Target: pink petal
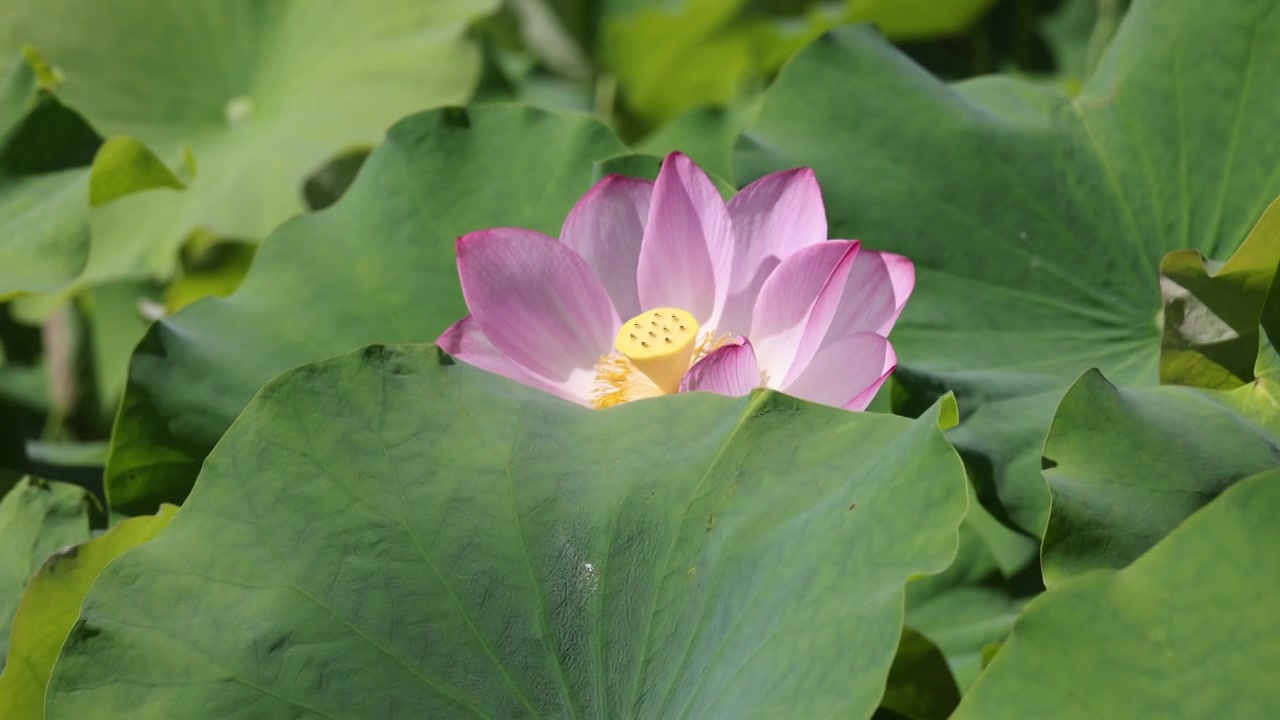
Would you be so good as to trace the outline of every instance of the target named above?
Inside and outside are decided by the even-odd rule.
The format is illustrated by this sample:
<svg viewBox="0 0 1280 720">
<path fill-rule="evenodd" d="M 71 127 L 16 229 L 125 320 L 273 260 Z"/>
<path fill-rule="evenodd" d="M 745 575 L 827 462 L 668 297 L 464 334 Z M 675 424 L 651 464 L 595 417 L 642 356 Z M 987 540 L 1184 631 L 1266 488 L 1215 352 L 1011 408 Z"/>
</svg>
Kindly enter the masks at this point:
<svg viewBox="0 0 1280 720">
<path fill-rule="evenodd" d="M 637 287 L 637 276 L 641 246 L 654 183 L 645 180 L 609 175 L 604 178 L 585 194 L 569 214 L 561 230 L 560 240 L 586 260 L 610 296 L 621 319 L 632 317 L 642 312 Z"/>
<path fill-rule="evenodd" d="M 591 383 L 573 382 L 556 383 L 514 362 L 495 347 L 484 334 L 473 317 L 468 315 L 447 329 L 436 341 L 437 346 L 459 361 L 543 391 L 551 393 L 576 403 L 591 406 Z"/>
<path fill-rule="evenodd" d="M 757 296 L 766 278 L 784 258 L 804 247 L 827 240 L 827 222 L 820 188 L 811 169 L 801 168 L 766 175 L 741 190 L 728 204 L 736 242 L 733 269 L 726 306 L 718 329 L 730 332 L 748 330 L 751 326 L 751 314 Z"/>
<path fill-rule="evenodd" d="M 679 153 L 673 153 L 666 158 L 655 184 L 638 265 L 638 295 L 642 308 L 675 307 L 691 312 L 704 326 L 714 327 L 728 291 L 728 284 L 732 269 L 733 233 L 727 209 L 715 187 L 703 172 L 687 157 Z"/>
<path fill-rule="evenodd" d="M 852 410 L 864 410 L 896 365 L 896 355 L 888 339 L 873 333 L 859 333 L 838 338 L 827 344 L 814 356 L 802 373 L 780 389 L 788 394 L 811 401 Z"/>
<path fill-rule="evenodd" d="M 765 281 L 756 302 L 750 336 L 756 346 L 759 365 L 772 379 L 771 385 L 785 384 L 802 372 L 826 336 L 851 267 L 858 253 L 858 243 L 854 241 L 829 241 L 811 245 L 787 257 Z"/>
<path fill-rule="evenodd" d="M 518 364 L 555 382 L 567 382 L 576 370 L 592 369 L 598 358 L 610 351 L 620 321 L 606 292 L 585 261 L 565 245 L 541 233 L 523 229 L 500 228 L 475 232 L 460 238 L 457 244 L 458 267 L 464 298 L 479 327 L 496 349 Z"/>
<path fill-rule="evenodd" d="M 705 391 L 732 396 L 742 396 L 761 386 L 761 377 L 751 343 L 741 336 L 737 342 L 728 344 L 710 353 L 691 367 L 681 382 L 680 391 Z"/>
<path fill-rule="evenodd" d="M 834 338 L 861 332 L 871 332 L 887 336 L 901 312 L 914 287 L 915 273 L 912 261 L 902 256 L 890 253 L 862 250 L 856 259 L 847 279 L 827 336 Z"/>
</svg>

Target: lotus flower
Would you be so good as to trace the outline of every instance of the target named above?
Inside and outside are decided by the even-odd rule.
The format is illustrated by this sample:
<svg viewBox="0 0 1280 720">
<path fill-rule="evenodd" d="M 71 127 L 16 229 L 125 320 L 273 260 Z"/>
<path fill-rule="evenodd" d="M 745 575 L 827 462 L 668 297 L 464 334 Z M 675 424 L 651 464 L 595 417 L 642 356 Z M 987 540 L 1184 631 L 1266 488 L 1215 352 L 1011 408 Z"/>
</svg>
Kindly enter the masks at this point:
<svg viewBox="0 0 1280 720">
<path fill-rule="evenodd" d="M 859 241 L 828 240 L 825 210 L 816 178 L 810 169 L 786 170 L 758 179 L 725 203 L 708 177 L 686 156 L 675 152 L 667 157 L 655 182 L 609 175 L 599 182 L 572 208 L 557 239 L 528 229 L 498 228 L 469 233 L 457 241 L 457 261 L 463 295 L 471 313 L 443 333 L 436 344 L 459 360 L 589 407 L 606 408 L 630 401 L 690 390 L 742 396 L 757 387 L 768 387 L 812 401 L 853 410 L 864 410 L 897 363 L 887 337 L 914 285 L 914 266 L 902 256 L 860 249 Z"/>
</svg>

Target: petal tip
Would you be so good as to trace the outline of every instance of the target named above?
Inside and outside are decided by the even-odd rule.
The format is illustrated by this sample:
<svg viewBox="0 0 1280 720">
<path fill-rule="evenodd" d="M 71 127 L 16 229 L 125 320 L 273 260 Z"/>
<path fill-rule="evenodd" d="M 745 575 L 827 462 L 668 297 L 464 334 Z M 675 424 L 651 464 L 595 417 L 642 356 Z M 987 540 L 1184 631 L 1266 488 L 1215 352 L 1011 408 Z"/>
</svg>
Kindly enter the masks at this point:
<svg viewBox="0 0 1280 720">
<path fill-rule="evenodd" d="M 482 229 L 469 232 L 457 237 L 455 241 L 455 252 L 461 256 L 461 254 L 473 248 L 475 244 L 482 241 L 493 233 L 493 229 Z"/>
<path fill-rule="evenodd" d="M 780 171 L 776 174 L 790 180 L 808 183 L 809 182 L 817 183 L 816 174 L 812 168 L 806 166 L 802 166 Z"/>
<path fill-rule="evenodd" d="M 875 251 L 882 261 L 887 272 L 895 294 L 895 309 L 901 311 L 914 289 L 916 281 L 916 273 L 914 262 L 906 256 L 894 253 L 881 251 Z"/>
<path fill-rule="evenodd" d="M 584 196 L 584 199 L 588 196 L 618 187 L 636 187 L 653 186 L 653 181 L 643 178 L 634 177 L 615 173 L 610 173 L 605 175 L 590 188 Z"/>
<path fill-rule="evenodd" d="M 706 177 L 705 171 L 687 155 L 679 150 L 676 150 L 669 153 L 663 160 L 659 173 L 659 178 L 669 170 L 678 174 L 693 173 Z M 710 183 L 709 177 L 706 182 Z"/>
<path fill-rule="evenodd" d="M 446 328 L 434 341 L 435 345 L 450 355 L 456 354 L 461 346 L 462 336 L 465 331 L 465 325 L 472 318 L 469 314 Z"/>
<path fill-rule="evenodd" d="M 885 349 L 884 372 L 886 375 L 891 373 L 896 369 L 898 362 L 898 357 L 892 343 L 885 337 Z"/>
</svg>

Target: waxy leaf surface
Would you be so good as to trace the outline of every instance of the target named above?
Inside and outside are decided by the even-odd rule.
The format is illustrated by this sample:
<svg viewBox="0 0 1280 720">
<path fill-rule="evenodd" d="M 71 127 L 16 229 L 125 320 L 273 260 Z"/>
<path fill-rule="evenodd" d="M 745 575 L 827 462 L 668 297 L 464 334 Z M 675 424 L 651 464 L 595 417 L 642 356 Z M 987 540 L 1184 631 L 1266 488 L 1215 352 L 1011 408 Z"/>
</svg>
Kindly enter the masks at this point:
<svg viewBox="0 0 1280 720">
<path fill-rule="evenodd" d="M 1004 77 L 987 77 L 948 86 L 927 74 L 865 26 L 836 30 L 799 53 L 767 93 L 756 123 L 745 132 L 735 160 L 738 185 L 783 167 L 813 166 L 824 190 L 833 237 L 860 238 L 867 246 L 901 252 L 915 260 L 918 276 L 915 292 L 892 336 L 906 380 L 955 391 L 968 421 L 955 431 L 963 451 L 983 457 L 975 466 L 983 502 L 1002 504 L 1012 522 L 1034 534 L 1044 530 L 1049 500 L 1036 470 L 1048 420 L 1065 387 L 1091 366 L 1119 384 L 1156 384 L 1160 333 L 1159 265 L 1167 252 L 1191 247 L 1217 260 L 1229 257 L 1280 190 L 1280 168 L 1272 151 L 1280 118 L 1280 96 L 1267 83 L 1280 73 L 1274 38 L 1280 36 L 1280 6 L 1272 0 L 1135 1 L 1083 91 L 1073 99 L 1037 83 Z"/>
<path fill-rule="evenodd" d="M 152 512 L 162 501 L 180 502 L 193 483 L 205 455 L 263 383 L 286 369 L 374 342 L 429 342 L 467 313 L 458 286 L 454 246 L 459 235 L 488 227 L 517 225 L 556 235 L 567 212 L 596 179 L 596 161 L 625 152 L 607 128 L 584 116 L 556 116 L 524 108 L 496 106 L 422 113 L 395 125 L 341 201 L 327 210 L 288 222 L 264 244 L 242 286 L 231 299 L 202 302 L 154 324 L 135 353 L 107 468 L 107 494 L 112 507 L 129 513 Z"/>
<path fill-rule="evenodd" d="M 225 717 L 250 707 L 257 716 L 703 717 L 869 716 L 880 701 L 900 637 L 905 583 L 913 575 L 942 571 L 953 556 L 966 505 L 963 466 L 937 425 L 948 398 L 918 420 L 828 408 L 764 391 L 740 399 L 693 392 L 595 412 L 447 359 L 431 346 L 371 347 L 294 370 L 268 383 L 218 444 L 182 510 L 159 536 L 110 564 L 94 584 L 55 668 L 47 696 L 48 717 L 118 716 L 142 706 L 157 717 Z"/>
<path fill-rule="evenodd" d="M 1124 570 L 1103 570 L 1066 581 L 1031 603 L 982 677 L 965 697 L 953 718 L 960 720 L 1115 718 L 1267 718 L 1280 714 L 1280 694 L 1272 670 L 1280 664 L 1279 624 L 1273 602 L 1280 590 L 1280 557 L 1274 550 L 1280 539 L 1280 471 L 1272 470 L 1241 481 L 1190 518 Z"/>
</svg>

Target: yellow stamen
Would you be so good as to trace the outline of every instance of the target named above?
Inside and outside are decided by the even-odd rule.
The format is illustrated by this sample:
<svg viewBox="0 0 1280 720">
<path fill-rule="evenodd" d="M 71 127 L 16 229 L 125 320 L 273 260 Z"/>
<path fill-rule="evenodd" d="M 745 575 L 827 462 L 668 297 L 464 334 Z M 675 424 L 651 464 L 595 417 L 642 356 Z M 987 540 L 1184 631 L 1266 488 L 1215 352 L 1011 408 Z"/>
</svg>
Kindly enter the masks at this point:
<svg viewBox="0 0 1280 720">
<path fill-rule="evenodd" d="M 700 328 L 698 322 L 687 312 L 673 308 L 657 308 L 640 314 L 624 323 L 616 337 L 616 348 L 638 369 L 651 379 L 655 385 L 665 393 L 676 392 L 685 373 L 689 368 Z"/>
<path fill-rule="evenodd" d="M 596 365 L 595 391 L 592 405 L 597 409 L 605 409 L 636 400 L 658 396 L 678 390 L 678 379 L 674 390 L 667 391 L 660 387 L 626 355 L 616 350 L 601 358 Z M 732 341 L 735 336 L 731 333 L 704 332 L 694 345 L 684 368 L 680 370 L 682 376 L 692 366 L 711 352 Z M 632 333 L 637 334 L 637 341 L 648 342 L 647 329 L 642 336 L 633 325 L 640 320 L 633 319 L 624 324 L 619 334 L 630 342 Z M 667 323 L 668 331 L 677 330 L 680 324 L 673 325 Z M 644 323 L 657 320 L 651 317 L 642 322 L 640 330 L 644 330 Z M 697 325 L 684 324 L 686 332 Z M 676 345 L 674 336 L 670 346 L 663 342 L 664 348 Z M 676 312 L 679 317 L 687 317 L 687 313 Z M 648 315 L 662 310 L 650 310 Z"/>
</svg>

